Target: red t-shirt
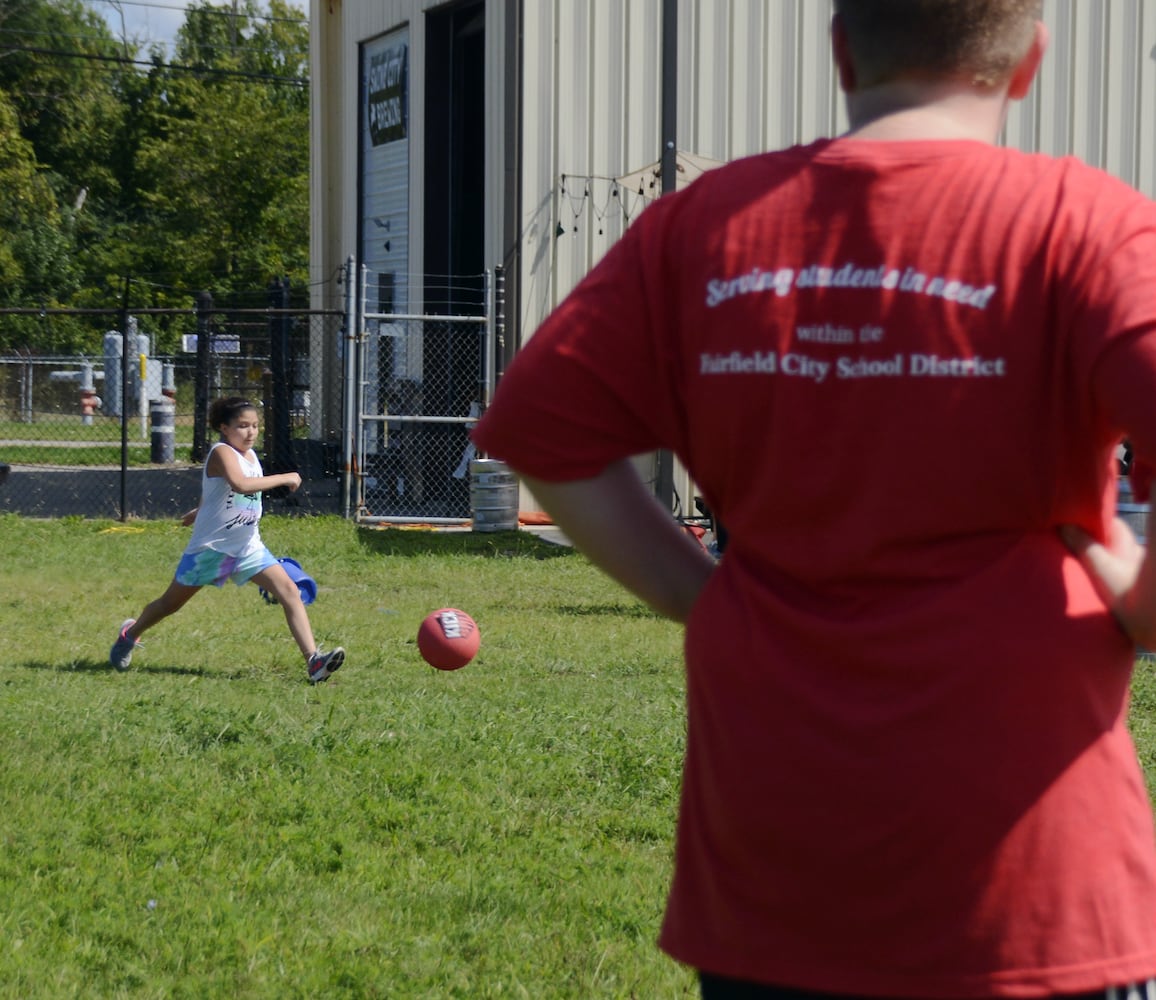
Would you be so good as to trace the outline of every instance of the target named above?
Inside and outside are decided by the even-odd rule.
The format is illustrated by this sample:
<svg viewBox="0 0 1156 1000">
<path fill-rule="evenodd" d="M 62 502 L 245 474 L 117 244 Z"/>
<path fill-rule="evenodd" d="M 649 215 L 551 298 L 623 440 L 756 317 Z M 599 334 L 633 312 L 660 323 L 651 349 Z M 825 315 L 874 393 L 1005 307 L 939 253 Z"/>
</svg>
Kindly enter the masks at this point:
<svg viewBox="0 0 1156 1000">
<path fill-rule="evenodd" d="M 674 876 L 660 944 L 680 961 L 723 975 L 831 992 L 899 997 L 1033 996 L 1090 990 L 1156 976 L 1156 859 L 1150 802 L 1124 721 L 1134 652 L 1055 531 L 1072 522 L 1102 537 L 1114 504 L 1113 448 L 1125 431 L 1140 455 L 1156 456 L 1156 207 L 1129 187 L 1073 160 L 1033 156 L 968 141 L 881 143 L 839 139 L 733 162 L 651 207 L 520 351 L 474 435 L 477 446 L 523 473 L 548 480 L 582 479 L 627 456 L 665 447 L 677 453 L 728 531 L 728 548 L 687 623 L 688 737 Z"/>
</svg>

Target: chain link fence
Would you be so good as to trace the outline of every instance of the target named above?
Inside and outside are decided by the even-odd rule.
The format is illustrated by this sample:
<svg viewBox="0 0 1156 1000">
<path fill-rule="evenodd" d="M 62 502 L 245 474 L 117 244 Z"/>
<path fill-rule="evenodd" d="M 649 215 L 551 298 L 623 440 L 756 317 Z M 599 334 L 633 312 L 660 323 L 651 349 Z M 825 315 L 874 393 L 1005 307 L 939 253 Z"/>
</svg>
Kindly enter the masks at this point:
<svg viewBox="0 0 1156 1000">
<path fill-rule="evenodd" d="M 348 422 L 353 429 L 351 514 L 359 521 L 394 521 L 459 522 L 472 518 L 470 465 L 475 452 L 467 434 L 490 401 L 496 378 L 497 351 L 504 298 L 504 282 L 501 270 L 435 282 L 428 275 L 420 291 L 399 281 L 396 275 L 362 268 L 357 329 L 349 381 L 355 387 Z M 407 303 L 423 301 L 423 312 L 407 311 Z"/>
<path fill-rule="evenodd" d="M 50 324 L 90 325 L 78 342 L 100 344 L 87 353 L 63 354 L 37 350 L 36 343 L 0 356 L 0 466 L 10 470 L 0 485 L 0 511 L 32 516 L 132 518 L 175 517 L 198 504 L 202 463 L 217 434 L 206 421 L 211 400 L 226 395 L 244 396 L 259 405 L 263 436 L 258 448 L 266 473 L 299 472 L 302 489 L 267 492 L 266 510 L 339 514 L 360 520 L 465 521 L 472 517 L 470 428 L 491 400 L 502 339 L 503 285 L 500 273 L 470 276 L 421 290 L 430 312 L 416 316 L 396 310 L 397 302 L 417 300 L 417 294 L 381 296 L 381 288 L 405 289 L 390 276 L 357 271 L 351 258 L 345 273 L 345 309 L 328 311 L 290 309 L 288 289 L 277 282 L 262 294 L 267 305 L 218 305 L 202 292 L 192 309 L 5 310 L 0 308 L 0 325 L 10 314 L 36 315 L 45 322 L 43 344 L 57 343 Z"/>
<path fill-rule="evenodd" d="M 0 489 L 0 510 L 32 516 L 141 517 L 177 516 L 199 502 L 201 463 L 217 434 L 207 426 L 208 404 L 219 395 L 240 395 L 255 401 L 262 411 L 263 440 L 258 447 L 267 472 L 299 471 L 304 485 L 296 494 L 269 495 L 270 506 L 321 512 L 339 512 L 341 372 L 325 370 L 320 361 L 340 343 L 346 320 L 340 312 L 216 308 L 206 297 L 192 310 L 147 310 L 147 317 L 92 309 L 107 325 L 99 352 L 63 356 L 37 353 L 35 344 L 0 359 L 0 463 L 11 469 Z M 153 328 L 169 324 L 196 331 L 179 335 L 178 350 L 158 351 L 158 335 L 143 331 L 143 319 Z"/>
<path fill-rule="evenodd" d="M 359 495 L 356 514 L 359 520 L 464 520 L 470 518 L 470 463 L 475 453 L 467 435 L 487 401 L 486 363 L 488 343 L 486 317 L 420 317 L 374 314 L 366 317 L 372 330 L 362 340 L 360 358 L 360 430 L 357 460 Z"/>
</svg>

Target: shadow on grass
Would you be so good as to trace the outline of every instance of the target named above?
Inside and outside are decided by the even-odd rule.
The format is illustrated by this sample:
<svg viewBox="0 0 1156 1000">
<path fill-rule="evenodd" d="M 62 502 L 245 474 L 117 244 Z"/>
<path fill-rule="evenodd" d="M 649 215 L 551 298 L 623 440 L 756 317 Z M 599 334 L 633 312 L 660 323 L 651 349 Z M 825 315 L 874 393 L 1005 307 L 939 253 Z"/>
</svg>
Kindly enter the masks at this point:
<svg viewBox="0 0 1156 1000">
<path fill-rule="evenodd" d="M 495 532 L 447 531 L 391 527 L 373 528 L 359 526 L 356 533 L 360 545 L 377 554 L 407 557 L 427 555 L 462 555 L 486 557 L 546 559 L 572 557 L 575 553 L 571 547 L 544 540 L 532 532 L 516 530 Z"/>
<path fill-rule="evenodd" d="M 67 663 L 53 663 L 42 661 L 27 661 L 11 664 L 11 666 L 32 670 L 51 671 L 61 673 L 83 672 L 104 673 L 115 673 L 114 669 L 110 665 L 107 659 L 99 661 L 87 660 L 80 660 Z"/>
<path fill-rule="evenodd" d="M 583 605 L 557 605 L 554 610 L 561 615 L 578 617 L 611 616 L 638 619 L 659 619 L 663 617 L 641 602 L 637 603 L 620 602 Z"/>
<path fill-rule="evenodd" d="M 53 663 L 41 661 L 26 661 L 13 664 L 11 666 L 32 670 L 49 671 L 60 673 L 104 673 L 129 676 L 134 675 L 167 674 L 177 676 L 204 677 L 225 680 L 239 680 L 252 678 L 251 672 L 241 671 L 225 671 L 197 667 L 154 665 L 135 665 L 124 671 L 117 671 L 105 660 L 78 660 L 67 663 Z"/>
</svg>

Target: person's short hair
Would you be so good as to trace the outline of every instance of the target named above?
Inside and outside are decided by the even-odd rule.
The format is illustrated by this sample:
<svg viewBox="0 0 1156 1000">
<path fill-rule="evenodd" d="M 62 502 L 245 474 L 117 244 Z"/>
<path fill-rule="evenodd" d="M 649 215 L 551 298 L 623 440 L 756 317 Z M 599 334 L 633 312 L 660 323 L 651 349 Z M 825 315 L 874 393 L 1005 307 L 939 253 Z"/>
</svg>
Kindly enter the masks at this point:
<svg viewBox="0 0 1156 1000">
<path fill-rule="evenodd" d="M 248 410 L 257 411 L 257 406 L 245 397 L 235 396 L 231 397 L 225 397 L 214 400 L 209 409 L 209 423 L 212 428 L 218 429 L 223 425 L 232 424 L 243 411 Z"/>
<path fill-rule="evenodd" d="M 1043 0 L 834 0 L 834 10 L 843 22 L 858 87 L 867 87 L 903 79 L 934 81 L 950 78 L 966 78 L 970 84 L 993 88 L 1006 80 L 1030 48 L 1035 22 L 1042 17 Z"/>
</svg>

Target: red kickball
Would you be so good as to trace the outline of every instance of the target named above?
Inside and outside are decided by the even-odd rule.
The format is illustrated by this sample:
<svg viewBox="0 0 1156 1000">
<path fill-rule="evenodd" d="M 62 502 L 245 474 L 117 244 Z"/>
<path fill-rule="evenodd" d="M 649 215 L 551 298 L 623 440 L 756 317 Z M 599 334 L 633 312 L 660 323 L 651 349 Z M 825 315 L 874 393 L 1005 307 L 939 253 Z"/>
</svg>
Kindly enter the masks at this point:
<svg viewBox="0 0 1156 1000">
<path fill-rule="evenodd" d="M 424 660 L 432 666 L 440 670 L 456 670 L 468 664 L 477 653 L 480 645 L 480 632 L 473 618 L 463 611 L 453 608 L 443 608 L 429 614 L 422 622 L 417 635 L 418 648 Z"/>
</svg>

